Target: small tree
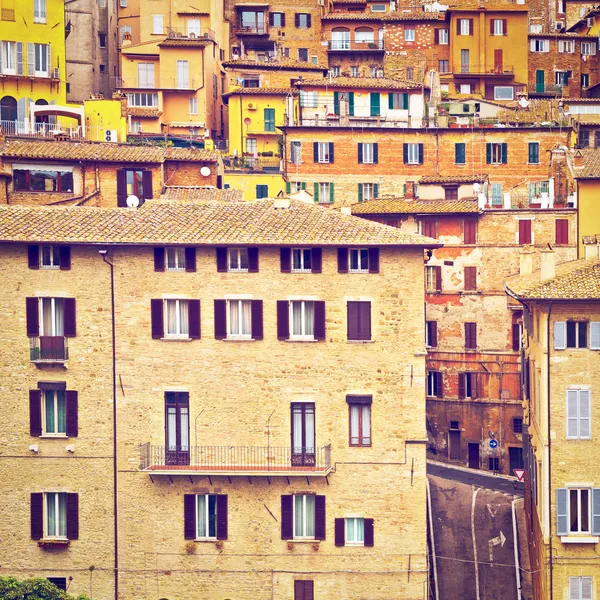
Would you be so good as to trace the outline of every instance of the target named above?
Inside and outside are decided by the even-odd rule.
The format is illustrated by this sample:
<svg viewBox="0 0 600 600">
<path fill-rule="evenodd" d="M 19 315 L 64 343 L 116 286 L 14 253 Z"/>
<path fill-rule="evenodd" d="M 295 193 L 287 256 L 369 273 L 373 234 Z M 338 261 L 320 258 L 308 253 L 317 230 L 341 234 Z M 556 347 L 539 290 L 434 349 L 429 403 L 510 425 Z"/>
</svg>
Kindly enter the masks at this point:
<svg viewBox="0 0 600 600">
<path fill-rule="evenodd" d="M 0 597 L 3 600 L 89 600 L 83 595 L 75 597 L 61 590 L 48 580 L 43 578 L 36 578 L 20 581 L 12 577 L 0 577 Z"/>
</svg>

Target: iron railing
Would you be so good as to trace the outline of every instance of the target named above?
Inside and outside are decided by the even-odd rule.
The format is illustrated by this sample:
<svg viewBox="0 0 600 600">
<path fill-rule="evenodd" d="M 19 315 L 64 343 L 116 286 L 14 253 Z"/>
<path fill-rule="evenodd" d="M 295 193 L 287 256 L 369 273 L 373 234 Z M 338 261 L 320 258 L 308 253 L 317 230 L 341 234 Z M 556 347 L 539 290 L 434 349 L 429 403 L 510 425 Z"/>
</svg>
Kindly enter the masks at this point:
<svg viewBox="0 0 600 600">
<path fill-rule="evenodd" d="M 5 136 L 15 136 L 24 137 L 47 138 L 52 139 L 58 136 L 66 136 L 72 139 L 77 140 L 89 139 L 93 140 L 104 139 L 100 136 L 103 130 L 95 126 L 86 128 L 85 135 L 81 126 L 77 126 L 47 123 L 34 123 L 33 125 L 28 121 L 24 121 L 0 120 L 0 129 Z"/>
<path fill-rule="evenodd" d="M 215 40 L 215 32 L 212 30 L 207 28 L 203 28 L 198 32 L 185 28 L 166 27 L 167 39 L 180 39 L 203 40 Z"/>
<path fill-rule="evenodd" d="M 244 474 L 250 472 L 264 472 L 274 474 L 295 472 L 302 473 L 328 473 L 331 467 L 331 445 L 318 448 L 303 448 L 256 446 L 197 446 L 173 448 L 147 443 L 140 446 L 140 469 L 153 472 L 168 471 L 179 471 L 199 473 L 212 473 L 223 472 L 233 475 L 237 473 Z"/>
<path fill-rule="evenodd" d="M 264 24 L 265 25 L 251 26 L 239 26 L 236 33 L 238 34 L 257 35 L 268 35 L 269 32 L 268 25 Z"/>
<path fill-rule="evenodd" d="M 272 173 L 277 174 L 282 171 L 281 160 L 277 157 L 257 157 L 255 158 L 251 156 L 223 156 L 223 163 L 225 168 L 229 170 L 239 170 L 255 172 Z"/>
<path fill-rule="evenodd" d="M 69 360 L 67 339 L 63 336 L 41 336 L 30 338 L 30 361 L 36 363 L 60 363 Z"/>
<path fill-rule="evenodd" d="M 384 50 L 385 48 L 384 40 L 371 40 L 367 41 L 345 40 L 328 40 L 328 50 L 331 51 L 371 51 Z"/>
</svg>

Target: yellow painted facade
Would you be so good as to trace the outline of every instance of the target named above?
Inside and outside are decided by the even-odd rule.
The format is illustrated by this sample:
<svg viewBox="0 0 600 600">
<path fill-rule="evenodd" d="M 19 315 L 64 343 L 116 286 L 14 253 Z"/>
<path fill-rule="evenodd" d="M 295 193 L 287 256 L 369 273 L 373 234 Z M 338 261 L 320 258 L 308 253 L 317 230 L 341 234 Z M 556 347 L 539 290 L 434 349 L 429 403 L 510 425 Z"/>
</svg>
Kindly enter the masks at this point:
<svg viewBox="0 0 600 600">
<path fill-rule="evenodd" d="M 107 141 L 106 132 L 111 132 L 107 135 L 112 136 L 112 132 L 117 132 L 117 140 L 109 140 L 112 141 L 125 142 L 127 137 L 127 123 L 124 111 L 123 102 L 119 99 L 107 100 L 109 99 L 92 99 L 84 101 L 84 109 L 87 132 L 87 139 L 91 141 Z"/>
<path fill-rule="evenodd" d="M 286 188 L 286 184 L 281 174 L 270 174 L 258 173 L 250 171 L 237 171 L 233 169 L 226 169 L 223 178 L 224 184 L 232 189 L 242 190 L 244 194 L 244 201 L 253 200 L 259 197 L 276 197 L 279 192 L 285 192 Z M 262 191 L 258 186 L 263 186 Z M 263 187 L 266 186 L 266 191 Z"/>
<path fill-rule="evenodd" d="M 579 257 L 583 257 L 583 253 L 582 236 L 595 236 L 600 230 L 600 212 L 598 209 L 598 198 L 600 198 L 600 179 L 577 179 L 578 208 L 578 218 L 579 240 L 578 253 Z"/>
</svg>

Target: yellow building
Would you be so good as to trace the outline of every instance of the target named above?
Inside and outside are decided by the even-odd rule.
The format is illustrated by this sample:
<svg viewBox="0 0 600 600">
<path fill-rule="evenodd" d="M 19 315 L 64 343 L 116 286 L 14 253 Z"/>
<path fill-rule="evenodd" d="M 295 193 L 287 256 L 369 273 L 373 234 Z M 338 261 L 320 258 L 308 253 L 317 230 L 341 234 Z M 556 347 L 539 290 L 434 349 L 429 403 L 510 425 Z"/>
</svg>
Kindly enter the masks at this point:
<svg viewBox="0 0 600 600">
<path fill-rule="evenodd" d="M 541 270 L 531 273 L 532 252 L 525 249 L 521 256 L 521 275 L 506 282 L 506 292 L 522 304 L 525 330 L 522 342 L 523 394 L 526 406 L 523 431 L 526 477 L 526 513 L 535 599 L 540 600 L 551 598 L 588 599 L 597 598 L 597 587 L 600 582 L 599 544 L 600 538 L 600 490 L 598 478 L 599 449 L 597 429 L 600 407 L 595 396 L 600 380 L 597 364 L 600 344 L 600 276 L 599 246 L 595 238 L 586 247 L 586 259 L 555 265 L 554 250 L 541 250 Z"/>
<path fill-rule="evenodd" d="M 7 133 L 30 131 L 32 126 L 28 121 L 30 114 L 30 105 L 66 104 L 65 37 L 64 0 L 38 0 L 26 2 L 14 0 L 3 0 L 0 17 L 0 79 L 2 83 L 0 94 L 0 119 L 3 130 Z M 37 122 L 47 122 L 53 120 L 47 115 L 38 117 Z"/>
</svg>

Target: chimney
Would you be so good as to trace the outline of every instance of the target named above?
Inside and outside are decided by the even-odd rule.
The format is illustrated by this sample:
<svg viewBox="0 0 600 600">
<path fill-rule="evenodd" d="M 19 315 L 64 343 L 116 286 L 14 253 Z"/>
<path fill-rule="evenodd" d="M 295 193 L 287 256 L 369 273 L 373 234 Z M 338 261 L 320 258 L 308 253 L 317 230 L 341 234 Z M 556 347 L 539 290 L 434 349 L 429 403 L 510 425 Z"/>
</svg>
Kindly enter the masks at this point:
<svg viewBox="0 0 600 600">
<path fill-rule="evenodd" d="M 541 282 L 547 281 L 555 277 L 556 273 L 556 268 L 555 253 L 548 243 L 548 248 L 541 250 L 541 265 L 540 276 Z"/>
<path fill-rule="evenodd" d="M 346 216 L 351 216 L 352 213 L 351 208 L 350 206 L 343 206 L 345 207 L 341 207 L 341 214 L 348 215 Z"/>
<path fill-rule="evenodd" d="M 584 166 L 584 158 L 583 153 L 579 150 L 578 150 L 574 153 L 573 164 L 575 168 L 580 168 Z"/>
<path fill-rule="evenodd" d="M 599 256 L 599 247 L 595 236 L 582 236 L 582 242 L 584 250 L 584 260 L 598 260 Z"/>
<path fill-rule="evenodd" d="M 533 252 L 530 246 L 526 245 L 520 252 L 520 265 L 519 274 L 522 276 L 528 276 L 532 274 L 533 270 Z"/>
</svg>

